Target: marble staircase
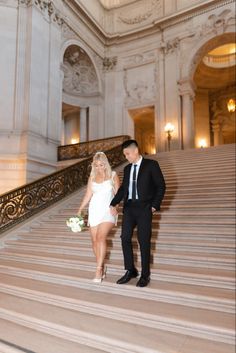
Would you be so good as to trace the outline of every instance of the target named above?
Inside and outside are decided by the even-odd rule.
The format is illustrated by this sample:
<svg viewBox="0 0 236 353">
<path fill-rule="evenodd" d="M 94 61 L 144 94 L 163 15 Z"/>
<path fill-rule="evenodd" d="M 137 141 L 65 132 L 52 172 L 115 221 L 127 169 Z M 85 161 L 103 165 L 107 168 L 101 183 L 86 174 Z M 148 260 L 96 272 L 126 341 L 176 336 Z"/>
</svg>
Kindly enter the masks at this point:
<svg viewBox="0 0 236 353">
<path fill-rule="evenodd" d="M 86 188 L 83 188 L 72 196 L 43 212 L 31 221 L 8 232 L 2 241 L 3 245 L 0 251 L 0 352 L 57 353 L 98 353 L 102 352 L 123 353 L 233 353 L 235 340 L 235 145 L 227 145 L 212 148 L 161 153 L 151 157 L 158 159 L 167 183 L 167 190 L 162 206 L 162 211 L 153 218 L 152 253 L 152 273 L 150 286 L 143 288 L 137 288 L 135 278 L 126 285 L 116 285 L 116 281 L 123 273 L 123 259 L 120 242 L 121 206 L 118 225 L 108 237 L 107 276 L 101 285 L 92 283 L 95 266 L 88 229 L 80 233 L 73 233 L 65 226 L 65 220 L 75 213 Z M 134 243 L 137 265 L 140 269 L 140 258 L 137 241 L 134 236 Z M 117 171 L 122 175 L 122 167 Z"/>
</svg>

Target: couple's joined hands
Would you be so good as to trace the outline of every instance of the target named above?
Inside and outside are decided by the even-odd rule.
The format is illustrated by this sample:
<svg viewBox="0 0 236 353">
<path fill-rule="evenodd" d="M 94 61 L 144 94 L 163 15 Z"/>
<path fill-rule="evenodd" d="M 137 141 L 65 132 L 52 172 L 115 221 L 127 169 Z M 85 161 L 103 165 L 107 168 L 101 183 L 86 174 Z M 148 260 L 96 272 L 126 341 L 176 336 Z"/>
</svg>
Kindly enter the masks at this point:
<svg viewBox="0 0 236 353">
<path fill-rule="evenodd" d="M 112 216 L 116 216 L 118 213 L 117 208 L 112 206 L 110 206 L 110 212 Z"/>
</svg>

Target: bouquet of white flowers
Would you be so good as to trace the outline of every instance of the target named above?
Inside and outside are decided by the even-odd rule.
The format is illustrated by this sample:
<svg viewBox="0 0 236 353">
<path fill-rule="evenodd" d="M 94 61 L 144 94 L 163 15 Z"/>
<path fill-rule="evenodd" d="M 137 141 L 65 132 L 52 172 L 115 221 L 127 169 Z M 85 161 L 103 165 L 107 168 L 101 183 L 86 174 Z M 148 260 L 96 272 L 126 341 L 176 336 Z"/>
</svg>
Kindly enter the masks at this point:
<svg viewBox="0 0 236 353">
<path fill-rule="evenodd" d="M 77 216 L 71 217 L 67 220 L 66 221 L 67 226 L 70 228 L 71 228 L 72 232 L 81 232 L 84 228 L 85 227 L 85 223 L 83 218 L 80 214 L 80 216 Z"/>
</svg>

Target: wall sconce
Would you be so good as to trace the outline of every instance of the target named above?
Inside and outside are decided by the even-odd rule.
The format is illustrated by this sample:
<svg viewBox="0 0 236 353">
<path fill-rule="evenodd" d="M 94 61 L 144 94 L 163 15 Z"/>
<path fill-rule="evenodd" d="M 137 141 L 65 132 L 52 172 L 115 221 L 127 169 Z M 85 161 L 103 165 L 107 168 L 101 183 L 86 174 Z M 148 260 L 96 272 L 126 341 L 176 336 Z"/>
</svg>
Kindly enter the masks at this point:
<svg viewBox="0 0 236 353">
<path fill-rule="evenodd" d="M 229 99 L 228 104 L 227 102 L 227 106 L 229 113 L 234 113 L 236 109 L 236 104 L 234 99 Z"/>
<path fill-rule="evenodd" d="M 199 142 L 199 147 L 202 148 L 206 148 L 207 147 L 207 143 L 205 139 L 200 139 Z"/>
<path fill-rule="evenodd" d="M 168 123 L 166 124 L 164 129 L 167 134 L 168 150 L 169 152 L 170 150 L 170 143 L 172 136 L 172 134 L 174 130 L 174 125 L 170 123 Z"/>
<path fill-rule="evenodd" d="M 71 144 L 75 144 L 79 143 L 79 139 L 72 138 L 71 140 Z"/>
</svg>

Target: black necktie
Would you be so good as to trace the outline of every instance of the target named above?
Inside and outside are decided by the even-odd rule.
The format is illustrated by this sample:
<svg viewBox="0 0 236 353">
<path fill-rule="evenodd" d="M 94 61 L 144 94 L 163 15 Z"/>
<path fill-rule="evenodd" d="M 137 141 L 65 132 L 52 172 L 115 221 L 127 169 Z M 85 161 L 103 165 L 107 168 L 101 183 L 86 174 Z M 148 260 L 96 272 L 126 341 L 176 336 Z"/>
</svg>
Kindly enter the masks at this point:
<svg viewBox="0 0 236 353">
<path fill-rule="evenodd" d="M 132 201 L 135 201 L 136 199 L 136 169 L 137 165 L 135 163 L 133 170 L 132 185 Z"/>
</svg>

